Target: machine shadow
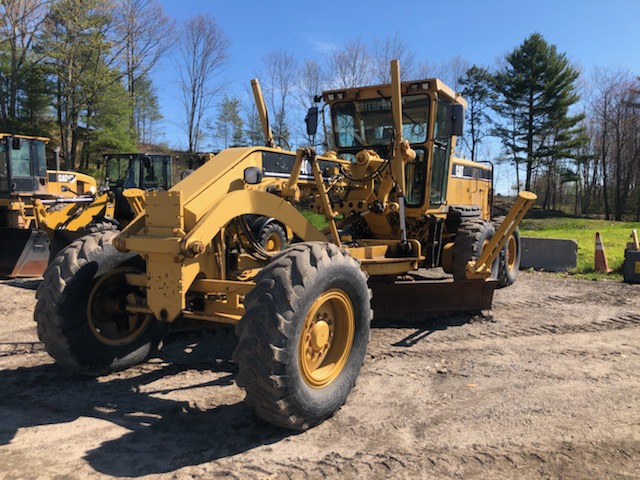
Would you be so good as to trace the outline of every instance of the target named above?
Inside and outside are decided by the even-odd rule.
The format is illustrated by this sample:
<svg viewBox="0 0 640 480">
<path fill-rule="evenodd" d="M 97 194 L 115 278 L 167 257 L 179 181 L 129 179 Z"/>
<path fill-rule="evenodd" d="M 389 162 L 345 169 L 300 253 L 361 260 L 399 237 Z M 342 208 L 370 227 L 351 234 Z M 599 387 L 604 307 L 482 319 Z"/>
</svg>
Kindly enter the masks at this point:
<svg viewBox="0 0 640 480">
<path fill-rule="evenodd" d="M 42 281 L 41 277 L 36 279 L 24 278 L 16 278 L 0 277 L 0 282 L 5 285 L 11 286 L 17 288 L 36 291 Z"/>
<path fill-rule="evenodd" d="M 230 362 L 234 345 L 227 334 L 217 335 L 206 332 L 182 332 L 171 335 L 160 354 L 147 365 L 133 368 L 140 373 L 114 374 L 106 378 L 90 379 L 67 373 L 54 364 L 0 371 L 0 391 L 4 392 L 0 408 L 0 446 L 10 443 L 20 428 L 68 423 L 82 417 L 104 420 L 125 428 L 128 432 L 85 453 L 85 459 L 96 471 L 116 477 L 134 477 L 171 472 L 182 467 L 201 464 L 276 442 L 294 433 L 259 422 L 243 401 L 218 406 L 164 398 L 167 393 L 198 388 L 232 385 L 235 377 L 235 366 Z M 197 378 L 181 386 L 150 391 L 149 385 L 164 377 L 188 372 L 188 378 Z M 198 383 L 196 372 L 217 373 L 216 379 Z"/>
<path fill-rule="evenodd" d="M 414 313 L 401 316 L 388 315 L 374 316 L 372 323 L 372 328 L 376 328 L 387 329 L 391 328 L 400 329 L 412 329 L 415 330 L 402 339 L 392 344 L 395 347 L 404 347 L 409 348 L 428 338 L 430 336 L 439 331 L 444 331 L 450 328 L 459 327 L 470 323 L 494 321 L 491 311 L 472 310 L 452 313 Z"/>
</svg>

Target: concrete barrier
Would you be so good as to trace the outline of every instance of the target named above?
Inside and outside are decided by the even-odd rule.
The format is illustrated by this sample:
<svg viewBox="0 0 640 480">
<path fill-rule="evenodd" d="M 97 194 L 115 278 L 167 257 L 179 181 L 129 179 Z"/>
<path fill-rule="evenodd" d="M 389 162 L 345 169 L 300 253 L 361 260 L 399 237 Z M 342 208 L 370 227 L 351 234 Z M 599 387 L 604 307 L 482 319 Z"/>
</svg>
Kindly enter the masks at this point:
<svg viewBox="0 0 640 480">
<path fill-rule="evenodd" d="M 577 251 L 578 245 L 576 241 L 567 239 L 554 239 L 521 237 L 521 246 L 522 252 L 520 269 L 526 269 L 531 268 L 554 272 L 562 272 L 572 268 L 576 268 L 577 262 Z"/>
</svg>

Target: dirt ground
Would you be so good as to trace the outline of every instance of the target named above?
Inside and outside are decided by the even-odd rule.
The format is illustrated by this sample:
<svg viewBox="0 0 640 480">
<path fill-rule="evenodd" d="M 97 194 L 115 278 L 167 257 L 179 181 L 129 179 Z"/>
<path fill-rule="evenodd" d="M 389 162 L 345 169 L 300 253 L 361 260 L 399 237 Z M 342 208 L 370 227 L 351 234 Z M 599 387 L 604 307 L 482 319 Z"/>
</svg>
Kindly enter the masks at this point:
<svg viewBox="0 0 640 480">
<path fill-rule="evenodd" d="M 32 316 L 36 281 L 7 281 L 0 283 L 0 311 L 4 325 L 0 338 L 0 477 L 7 479 L 90 479 L 119 477 L 177 479 L 233 478 L 242 479 L 404 478 L 521 479 L 640 479 L 640 287 L 613 282 L 591 282 L 523 272 L 515 286 L 495 293 L 493 316 L 461 315 L 411 322 L 402 319 L 375 321 L 366 361 L 357 385 L 345 405 L 333 418 L 300 435 L 259 423 L 243 402 L 243 392 L 234 384 L 235 368 L 230 360 L 235 340 L 230 330 L 173 334 L 161 352 L 147 364 L 91 381 L 68 374 L 54 364 L 38 341 Z"/>
</svg>

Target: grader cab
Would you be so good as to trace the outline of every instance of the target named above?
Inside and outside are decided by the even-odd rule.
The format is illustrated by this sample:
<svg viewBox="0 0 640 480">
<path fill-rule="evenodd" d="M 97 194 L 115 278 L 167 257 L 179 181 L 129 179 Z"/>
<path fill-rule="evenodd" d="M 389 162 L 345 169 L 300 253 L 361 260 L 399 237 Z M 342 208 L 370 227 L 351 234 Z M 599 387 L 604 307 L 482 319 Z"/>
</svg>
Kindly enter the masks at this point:
<svg viewBox="0 0 640 480">
<path fill-rule="evenodd" d="M 267 141 L 265 147 L 226 149 L 167 191 L 150 191 L 136 199 L 136 216 L 121 233 L 103 232 L 82 238 L 65 249 L 45 273 L 35 310 L 38 332 L 47 349 L 60 365 L 84 374 L 101 375 L 139 363 L 153 353 L 172 325 L 185 319 L 234 325 L 239 341 L 233 357 L 238 366 L 237 384 L 246 390 L 246 401 L 260 417 L 276 425 L 299 430 L 321 423 L 343 404 L 356 381 L 365 355 L 376 296 L 393 303 L 400 294 L 415 311 L 441 310 L 443 302 L 451 309 L 489 308 L 494 288 L 500 283 L 500 263 L 512 267 L 505 248 L 535 196 L 525 191 L 496 231 L 490 220 L 491 175 L 481 165 L 453 158 L 456 138 L 461 132 L 464 101 L 439 81 L 400 82 L 398 62 L 393 61 L 391 84 L 323 93 L 331 118 L 330 134 L 336 150 L 319 155 L 312 147 L 290 152 L 275 147 L 257 80 L 252 82 Z M 266 252 L 252 234 L 246 220 L 247 214 L 274 218 L 292 230 L 297 241 L 279 253 Z M 324 215 L 328 227 L 319 230 L 296 207 L 304 204 Z M 436 285 L 417 277 L 436 266 L 452 274 Z M 311 110 L 307 120 L 310 135 L 314 133 L 318 110 Z M 423 295 L 436 288 L 439 299 Z"/>
</svg>

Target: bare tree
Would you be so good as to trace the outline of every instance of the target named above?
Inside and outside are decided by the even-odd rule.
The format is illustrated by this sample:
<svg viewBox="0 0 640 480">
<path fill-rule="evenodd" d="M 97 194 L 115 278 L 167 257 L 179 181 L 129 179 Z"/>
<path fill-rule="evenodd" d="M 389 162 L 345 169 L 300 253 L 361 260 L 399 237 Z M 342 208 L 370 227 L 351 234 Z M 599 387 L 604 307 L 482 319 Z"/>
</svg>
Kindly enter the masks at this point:
<svg viewBox="0 0 640 480">
<path fill-rule="evenodd" d="M 453 90 L 457 92 L 461 90 L 460 78 L 464 76 L 466 72 L 470 67 L 469 62 L 461 56 L 457 55 L 444 63 L 441 68 L 441 74 L 443 79 Z"/>
<path fill-rule="evenodd" d="M 408 45 L 404 40 L 400 39 L 397 33 L 393 36 L 389 35 L 383 40 L 374 40 L 373 47 L 372 62 L 374 66 L 373 77 L 375 82 L 384 84 L 391 83 L 390 66 L 390 61 L 394 59 L 399 60 L 401 68 L 401 75 L 404 80 L 415 79 L 415 67 L 414 60 L 415 54 L 410 50 Z"/>
<path fill-rule="evenodd" d="M 459 79 L 464 76 L 466 72 L 470 67 L 469 62 L 460 56 L 455 56 L 450 59 L 441 63 L 438 65 L 426 63 L 422 63 L 417 69 L 421 78 L 439 78 L 455 91 L 459 91 L 461 87 Z"/>
<path fill-rule="evenodd" d="M 287 115 L 290 110 L 293 91 L 295 87 L 295 83 L 297 64 L 295 57 L 290 53 L 284 50 L 277 50 L 266 54 L 262 60 L 264 71 L 264 82 L 262 84 L 268 109 L 270 109 L 273 115 L 272 128 L 274 136 L 283 139 L 287 143 L 289 142 L 290 132 L 287 119 Z"/>
<path fill-rule="evenodd" d="M 350 88 L 369 84 L 372 80 L 371 63 L 371 57 L 367 47 L 360 38 L 348 43 L 344 49 L 336 50 L 330 54 L 327 60 L 327 72 L 330 86 L 334 88 Z"/>
<path fill-rule="evenodd" d="M 296 98 L 300 106 L 305 109 L 313 105 L 315 96 L 320 95 L 326 83 L 326 76 L 319 63 L 314 60 L 306 60 L 301 66 L 298 72 L 296 86 Z"/>
<path fill-rule="evenodd" d="M 171 49 L 174 24 L 164 13 L 162 7 L 157 0 L 119 0 L 121 21 L 116 30 L 116 34 L 123 42 L 123 58 L 127 89 L 129 94 L 131 110 L 130 122 L 132 134 L 137 141 L 141 133 L 136 130 L 138 107 L 137 84 L 154 68 L 161 56 Z"/>
<path fill-rule="evenodd" d="M 19 92 L 25 81 L 29 68 L 38 60 L 28 57 L 33 54 L 32 46 L 47 16 L 50 0 L 0 0 L 0 46 L 6 45 L 6 50 L 9 54 L 8 65 L 8 71 L 6 77 L 0 71 L 0 82 L 7 84 L 6 91 L 0 87 L 0 114 L 5 125 L 9 117 L 15 119 Z"/>
<path fill-rule="evenodd" d="M 178 47 L 181 55 L 178 67 L 180 73 L 179 86 L 181 90 L 186 119 L 184 125 L 188 138 L 188 152 L 196 152 L 202 137 L 202 124 L 204 116 L 213 103 L 214 98 L 221 88 L 220 84 L 215 84 L 214 80 L 221 71 L 228 59 L 229 40 L 212 16 L 198 15 L 186 21 L 182 28 Z"/>
<path fill-rule="evenodd" d="M 320 95 L 326 83 L 326 76 L 320 64 L 314 60 L 306 60 L 299 69 L 297 77 L 296 88 L 296 92 L 295 96 L 299 107 L 304 111 L 315 104 L 315 97 Z M 305 126 L 303 122 L 296 123 L 295 133 L 301 138 L 307 138 Z M 322 142 L 321 138 L 316 137 L 317 141 Z"/>
<path fill-rule="evenodd" d="M 591 113 L 596 125 L 596 156 L 600 161 L 602 172 L 602 180 L 603 198 L 606 218 L 610 218 L 611 212 L 610 202 L 613 201 L 613 212 L 615 220 L 622 220 L 632 193 L 638 186 L 637 179 L 639 175 L 640 155 L 640 112 L 636 106 L 634 90 L 638 88 L 637 79 L 629 72 L 621 69 L 613 70 L 596 69 L 594 79 L 596 91 L 591 108 Z"/>
</svg>

